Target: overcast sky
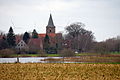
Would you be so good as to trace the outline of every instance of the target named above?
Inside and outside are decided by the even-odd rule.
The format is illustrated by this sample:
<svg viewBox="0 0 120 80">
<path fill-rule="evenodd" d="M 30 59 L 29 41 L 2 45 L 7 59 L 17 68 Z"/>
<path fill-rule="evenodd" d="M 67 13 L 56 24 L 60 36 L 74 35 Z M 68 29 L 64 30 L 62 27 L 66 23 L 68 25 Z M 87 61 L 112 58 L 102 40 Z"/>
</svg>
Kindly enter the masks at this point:
<svg viewBox="0 0 120 80">
<path fill-rule="evenodd" d="M 4 31 L 6 34 L 8 31 L 10 26 L 13 26 L 14 31 L 17 35 L 18 33 L 20 34 L 25 32 L 26 31 L 33 31 L 33 29 L 36 29 L 38 33 L 45 33 L 46 26 L 47 26 L 50 13 L 51 13 L 56 27 L 56 32 L 63 32 L 65 27 L 70 24 L 76 22 L 81 22 L 85 24 L 86 26 L 84 27 L 88 30 L 91 30 L 96 38 L 97 41 L 101 41 L 112 37 L 117 37 L 115 36 L 120 35 L 120 0 L 0 0 L 0 31 Z"/>
</svg>

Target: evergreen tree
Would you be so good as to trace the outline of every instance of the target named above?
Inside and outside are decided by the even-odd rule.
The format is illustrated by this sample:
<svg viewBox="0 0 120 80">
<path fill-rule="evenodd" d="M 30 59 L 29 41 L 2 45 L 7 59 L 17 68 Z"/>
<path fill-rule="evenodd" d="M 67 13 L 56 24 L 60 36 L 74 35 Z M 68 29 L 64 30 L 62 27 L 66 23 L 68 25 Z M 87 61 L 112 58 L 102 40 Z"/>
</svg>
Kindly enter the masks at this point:
<svg viewBox="0 0 120 80">
<path fill-rule="evenodd" d="M 48 37 L 47 33 L 44 39 L 44 45 L 43 45 L 46 52 L 48 51 L 50 47 L 49 36 Z"/>
<path fill-rule="evenodd" d="M 38 38 L 38 34 L 35 29 L 34 29 L 32 33 L 32 38 Z"/>
<path fill-rule="evenodd" d="M 44 37 L 44 42 L 48 44 L 49 44 L 49 37 L 46 33 L 45 39 Z"/>
<path fill-rule="evenodd" d="M 30 38 L 30 36 L 28 32 L 25 32 L 23 36 L 23 41 L 27 44 Z"/>
<path fill-rule="evenodd" d="M 16 39 L 12 28 L 11 26 L 7 35 L 7 40 L 9 47 L 14 47 L 16 44 L 15 45 L 16 41 Z"/>
</svg>

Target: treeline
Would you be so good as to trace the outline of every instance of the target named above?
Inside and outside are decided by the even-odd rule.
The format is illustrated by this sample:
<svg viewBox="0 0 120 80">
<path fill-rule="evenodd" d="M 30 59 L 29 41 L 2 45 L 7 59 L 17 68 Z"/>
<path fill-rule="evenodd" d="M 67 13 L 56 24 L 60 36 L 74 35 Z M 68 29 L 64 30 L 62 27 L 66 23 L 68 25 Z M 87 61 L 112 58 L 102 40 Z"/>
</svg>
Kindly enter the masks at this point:
<svg viewBox="0 0 120 80">
<path fill-rule="evenodd" d="M 107 53 L 111 52 L 115 53 L 116 52 L 120 52 L 120 36 L 119 36 L 115 38 L 106 39 L 108 40 L 100 42 L 96 42 L 92 43 L 95 45 L 93 45 L 93 49 L 91 49 L 95 52 L 100 53 Z"/>
<path fill-rule="evenodd" d="M 13 54 L 16 54 L 20 52 L 19 50 L 18 52 L 18 49 L 16 49 L 17 44 L 21 41 L 19 40 L 22 40 L 27 44 L 30 38 L 38 38 L 38 34 L 35 29 L 33 30 L 32 34 L 31 34 L 27 32 L 25 32 L 25 33 L 20 35 L 16 35 L 13 30 L 12 27 L 10 27 L 8 32 L 9 33 L 5 34 L 1 32 L 0 35 L 0 56 L 5 57 L 7 57 Z M 25 51 L 26 50 L 22 50 L 20 51 Z"/>
<path fill-rule="evenodd" d="M 22 35 L 23 34 L 19 35 L 16 35 L 13 30 L 11 26 L 7 34 L 5 34 L 1 33 L 0 36 L 0 50 L 8 48 L 10 48 L 14 49 L 16 47 L 17 43 L 17 39 L 19 36 L 20 39 L 18 40 L 22 40 L 27 44 L 30 38 L 38 38 L 38 34 L 35 29 L 33 30 L 32 34 L 31 34 L 27 32 L 26 32 Z"/>
<path fill-rule="evenodd" d="M 102 53 L 116 52 L 120 52 L 120 37 L 107 39 L 106 41 L 98 42 L 95 41 L 94 33 L 91 31 L 87 30 L 83 27 L 85 27 L 85 24 L 78 22 L 76 23 L 70 24 L 70 25 L 65 28 L 65 29 L 67 33 L 64 38 L 65 42 L 64 46 L 68 49 L 71 49 L 80 53 L 81 52 L 87 52 Z"/>
</svg>

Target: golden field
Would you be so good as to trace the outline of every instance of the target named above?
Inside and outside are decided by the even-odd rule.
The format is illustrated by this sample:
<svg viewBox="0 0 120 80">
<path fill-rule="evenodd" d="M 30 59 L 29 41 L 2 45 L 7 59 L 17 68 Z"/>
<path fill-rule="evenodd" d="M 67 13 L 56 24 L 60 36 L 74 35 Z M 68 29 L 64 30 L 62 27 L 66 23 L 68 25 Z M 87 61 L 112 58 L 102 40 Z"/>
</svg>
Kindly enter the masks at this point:
<svg viewBox="0 0 120 80">
<path fill-rule="evenodd" d="M 15 64 L 15 63 L 13 64 L 0 64 L 0 80 L 120 80 L 120 64 L 77 64 L 73 63 L 69 64 L 51 63 L 28 63 L 24 64 L 20 63 Z"/>
</svg>

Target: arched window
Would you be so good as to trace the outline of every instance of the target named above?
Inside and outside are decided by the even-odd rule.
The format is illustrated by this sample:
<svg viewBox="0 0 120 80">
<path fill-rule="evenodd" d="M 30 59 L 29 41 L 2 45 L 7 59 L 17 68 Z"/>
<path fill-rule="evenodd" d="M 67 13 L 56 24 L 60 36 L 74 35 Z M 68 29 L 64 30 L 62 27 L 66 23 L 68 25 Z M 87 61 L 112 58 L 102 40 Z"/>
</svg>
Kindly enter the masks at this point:
<svg viewBox="0 0 120 80">
<path fill-rule="evenodd" d="M 51 31 L 52 30 L 48 31 L 51 32 Z"/>
</svg>

